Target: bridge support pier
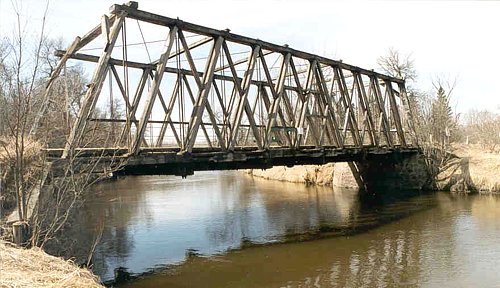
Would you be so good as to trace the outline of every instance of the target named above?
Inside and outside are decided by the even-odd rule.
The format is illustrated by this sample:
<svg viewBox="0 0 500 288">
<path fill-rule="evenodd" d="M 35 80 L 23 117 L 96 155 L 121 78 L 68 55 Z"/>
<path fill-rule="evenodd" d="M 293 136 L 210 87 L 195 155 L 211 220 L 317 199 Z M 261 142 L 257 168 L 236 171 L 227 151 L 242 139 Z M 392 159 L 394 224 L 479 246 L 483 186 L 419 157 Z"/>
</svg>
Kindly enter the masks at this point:
<svg viewBox="0 0 500 288">
<path fill-rule="evenodd" d="M 366 190 L 370 192 L 390 190 L 423 190 L 432 188 L 432 178 L 428 171 L 426 162 L 423 155 L 419 153 L 390 153 L 392 154 L 374 155 L 368 155 L 367 159 L 361 162 L 355 162 L 364 184 Z"/>
</svg>

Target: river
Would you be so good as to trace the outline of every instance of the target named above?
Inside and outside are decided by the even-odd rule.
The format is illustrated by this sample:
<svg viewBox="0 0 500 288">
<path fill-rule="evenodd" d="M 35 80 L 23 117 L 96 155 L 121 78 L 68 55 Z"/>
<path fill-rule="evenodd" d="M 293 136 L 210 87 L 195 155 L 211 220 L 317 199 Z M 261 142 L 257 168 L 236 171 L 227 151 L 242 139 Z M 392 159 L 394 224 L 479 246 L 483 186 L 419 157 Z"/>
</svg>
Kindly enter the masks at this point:
<svg viewBox="0 0 500 288">
<path fill-rule="evenodd" d="M 500 199 L 494 196 L 454 195 L 443 193 L 404 193 L 377 191 L 376 195 L 359 195 L 356 191 L 326 187 L 316 187 L 258 179 L 236 171 L 198 173 L 185 179 L 173 176 L 154 176 L 126 177 L 94 186 L 96 196 L 89 199 L 83 208 L 85 230 L 90 234 L 102 226 L 102 236 L 94 257 L 94 272 L 105 281 L 112 281 L 117 271 L 125 271 L 139 277 L 122 285 L 128 287 L 408 287 L 500 287 Z"/>
</svg>

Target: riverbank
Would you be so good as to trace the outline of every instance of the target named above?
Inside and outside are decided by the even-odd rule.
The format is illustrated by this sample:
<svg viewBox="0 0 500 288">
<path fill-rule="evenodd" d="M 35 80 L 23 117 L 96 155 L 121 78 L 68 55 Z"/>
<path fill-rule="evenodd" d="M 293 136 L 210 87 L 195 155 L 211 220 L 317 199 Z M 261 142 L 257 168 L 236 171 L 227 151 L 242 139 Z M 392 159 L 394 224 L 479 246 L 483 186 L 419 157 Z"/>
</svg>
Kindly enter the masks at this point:
<svg viewBox="0 0 500 288">
<path fill-rule="evenodd" d="M 256 177 L 263 178 L 269 180 L 275 180 L 296 183 L 301 183 L 309 185 L 330 186 L 332 185 L 334 167 L 334 163 L 331 163 L 323 165 L 299 165 L 291 167 L 277 166 L 265 170 L 259 169 L 252 169 L 246 170 L 246 173 Z"/>
<path fill-rule="evenodd" d="M 357 189 L 358 186 L 347 163 L 328 163 L 324 165 L 299 165 L 291 167 L 277 166 L 265 170 L 259 169 L 251 169 L 244 171 L 249 175 L 268 180 L 273 180 L 310 185 L 325 186 L 332 186 L 346 188 Z"/>
<path fill-rule="evenodd" d="M 303 183 L 308 185 L 331 186 L 336 186 L 348 188 L 357 188 L 357 185 L 348 166 L 344 163 L 331 163 L 323 165 L 299 165 L 292 167 L 275 167 L 265 170 L 247 170 L 246 173 L 256 177 L 272 180 L 283 181 L 297 183 Z M 460 144 L 452 147 L 452 152 L 464 160 L 468 163 L 468 170 L 473 187 L 480 193 L 500 193 L 500 177 L 497 175 L 500 170 L 500 153 L 493 153 L 488 151 L 477 145 L 468 145 Z M 448 182 L 437 188 L 447 190 L 450 186 Z"/>
<path fill-rule="evenodd" d="M 17 248 L 7 242 L 0 241 L 0 287 L 83 287 L 105 287 L 98 283 L 98 278 L 86 269 L 80 268 L 73 263 L 47 254 L 40 249 L 36 248 L 28 249 Z"/>
<path fill-rule="evenodd" d="M 477 145 L 469 145 L 461 144 L 453 147 L 453 153 L 462 158 L 467 158 L 469 162 L 469 169 L 472 182 L 479 193 L 500 193 L 500 178 L 499 174 L 500 170 L 500 153 L 496 152 L 490 152 Z"/>
</svg>

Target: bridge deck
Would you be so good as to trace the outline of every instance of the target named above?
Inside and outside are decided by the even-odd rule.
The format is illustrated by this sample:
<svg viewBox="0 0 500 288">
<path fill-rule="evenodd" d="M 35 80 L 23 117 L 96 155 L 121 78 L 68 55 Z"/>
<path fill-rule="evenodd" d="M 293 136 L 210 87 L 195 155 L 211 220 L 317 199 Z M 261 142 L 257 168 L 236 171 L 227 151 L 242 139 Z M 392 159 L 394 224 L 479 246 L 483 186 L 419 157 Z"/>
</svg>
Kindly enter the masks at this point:
<svg viewBox="0 0 500 288">
<path fill-rule="evenodd" d="M 317 165 L 335 162 L 346 162 L 382 159 L 389 157 L 398 157 L 404 154 L 412 154 L 420 152 L 418 147 L 366 147 L 362 148 L 354 147 L 341 148 L 333 147 L 325 147 L 317 148 L 312 146 L 304 149 L 297 150 L 286 147 L 276 147 L 266 150 L 259 150 L 254 147 L 241 147 L 232 151 L 223 151 L 219 149 L 205 148 L 198 147 L 190 153 L 181 153 L 180 148 L 152 148 L 142 150 L 140 154 L 136 155 L 127 154 L 127 149 L 123 148 L 88 148 L 78 150 L 79 157 L 91 160 L 101 158 L 106 160 L 116 158 L 125 160 L 123 166 L 119 168 L 118 174 L 133 175 L 178 175 L 182 176 L 191 175 L 195 171 L 249 169 L 266 169 L 275 166 Z M 63 149 L 47 149 L 49 157 L 58 158 L 63 153 Z"/>
</svg>

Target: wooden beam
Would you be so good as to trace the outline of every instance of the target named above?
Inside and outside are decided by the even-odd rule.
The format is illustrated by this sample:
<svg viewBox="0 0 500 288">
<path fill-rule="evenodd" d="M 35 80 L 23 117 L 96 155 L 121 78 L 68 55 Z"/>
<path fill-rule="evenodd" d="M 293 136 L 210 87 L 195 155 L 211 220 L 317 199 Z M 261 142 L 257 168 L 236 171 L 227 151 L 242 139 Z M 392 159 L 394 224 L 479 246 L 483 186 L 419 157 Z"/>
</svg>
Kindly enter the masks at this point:
<svg viewBox="0 0 500 288">
<path fill-rule="evenodd" d="M 110 33 L 110 41 L 103 50 L 96 68 L 93 75 L 90 86 L 86 93 L 80 110 L 66 143 L 62 157 L 64 159 L 68 157 L 72 150 L 79 142 L 84 132 L 88 116 L 92 111 L 93 107 L 102 88 L 105 77 L 107 72 L 109 61 L 111 57 L 111 53 L 115 44 L 125 18 L 124 16 L 120 16 L 114 23 Z"/>
<path fill-rule="evenodd" d="M 136 118 L 135 114 L 143 92 L 147 79 L 150 70 L 145 69 L 143 72 L 132 101 L 131 108 L 128 112 L 127 119 L 129 120 L 134 119 Z M 127 123 L 127 124 L 123 129 L 121 133 L 120 139 L 120 143 L 124 142 L 127 135 L 131 131 L 131 127 L 130 123 Z M 131 148 L 130 143 L 126 143 L 129 148 L 130 150 Z M 143 139 L 143 142 L 145 142 L 145 139 Z M 135 121 L 132 122 L 136 123 Z"/>
<path fill-rule="evenodd" d="M 299 119 L 296 125 L 297 129 L 304 128 L 308 131 L 307 127 L 304 127 L 305 121 L 308 120 L 308 127 L 314 127 L 314 124 L 311 119 L 307 116 L 309 113 L 309 109 L 308 105 L 311 93 L 310 92 L 314 79 L 313 75 L 314 67 L 316 67 L 316 61 L 314 60 L 309 63 L 309 70 L 304 88 L 302 88 L 298 74 L 292 58 L 291 61 L 291 67 L 298 90 L 298 94 L 300 102 L 299 111 Z M 295 145 L 297 148 L 300 147 L 300 143 L 302 142 L 303 135 L 298 133 L 297 138 Z M 313 136 L 315 143 L 315 145 L 319 145 L 319 137 L 313 129 Z M 308 137 L 304 137 L 304 141 L 306 141 Z"/>
<path fill-rule="evenodd" d="M 142 63 L 130 61 L 125 61 L 117 59 L 111 58 L 109 63 L 117 66 L 121 66 L 125 65 L 130 68 L 143 69 L 141 70 L 147 69 L 156 71 L 156 66 L 151 64 Z M 91 62 L 97 63 L 100 57 L 86 54 L 77 53 L 70 56 L 71 59 L 73 59 Z M 184 69 L 179 69 L 172 67 L 166 67 L 164 71 L 166 73 L 176 74 L 180 74 L 192 76 L 194 73 L 190 70 Z M 233 76 L 227 76 L 219 74 L 214 74 L 214 79 L 235 82 L 233 81 L 241 82 L 242 78 L 236 76 L 236 81 Z M 251 85 L 260 85 L 269 86 L 268 82 L 265 81 L 251 80 Z M 56 50 L 55 55 L 58 57 L 62 57 L 66 50 Z M 295 87 L 285 85 L 284 89 L 291 91 L 295 91 L 299 90 Z M 202 72 L 198 72 L 198 77 L 203 77 L 204 73 Z"/>
<path fill-rule="evenodd" d="M 185 86 L 192 104 L 194 105 L 195 104 L 195 100 L 194 95 L 190 87 L 190 85 L 184 75 L 183 75 Z M 209 145 L 209 147 L 213 148 L 211 141 L 204 124 L 203 125 L 203 121 L 200 125 L 206 140 Z M 218 132 L 219 131 L 218 128 L 217 123 L 212 122 L 212 124 Z M 208 105 L 206 107 L 208 113 L 210 105 Z M 219 134 L 220 136 L 220 131 Z"/>
<path fill-rule="evenodd" d="M 224 41 L 223 45 L 224 55 L 225 55 L 227 60 L 228 60 L 228 64 L 232 75 L 235 88 L 240 95 L 242 94 L 241 85 L 242 84 L 240 84 L 243 79 L 239 78 L 235 69 L 235 66 L 233 61 L 232 60 L 231 54 L 226 43 Z"/>
<path fill-rule="evenodd" d="M 381 121 L 382 125 L 381 130 L 383 130 L 386 140 L 387 144 L 389 147 L 393 147 L 394 145 L 390 131 L 390 125 L 385 108 L 385 102 L 382 96 L 382 94 L 378 79 L 375 75 L 371 79 L 371 85 L 373 86 L 373 90 L 381 116 Z"/>
<path fill-rule="evenodd" d="M 239 125 L 240 125 L 243 113 L 245 111 L 251 127 L 253 131 L 257 146 L 260 151 L 263 147 L 255 121 L 253 117 L 252 110 L 248 102 L 247 96 L 249 91 L 254 70 L 258 55 L 260 51 L 260 47 L 256 46 L 253 49 L 248 58 L 248 66 L 246 70 L 241 89 L 237 89 L 242 92 L 240 92 L 240 97 L 234 113 L 233 120 L 231 125 L 232 129 L 231 142 L 230 140 L 228 150 L 233 150 L 235 146 L 238 134 Z"/>
<path fill-rule="evenodd" d="M 192 76 L 197 84 L 198 90 L 199 92 L 203 87 L 202 81 L 200 78 L 195 65 L 184 36 L 180 29 L 178 32 L 181 43 L 185 51 L 186 57 L 190 66 L 190 67 L 193 72 Z M 209 104 L 205 100 L 204 104 L 210 119 L 213 124 L 213 128 L 220 144 L 224 142 L 221 134 L 216 124 L 215 116 Z M 189 83 L 183 74 L 184 81 L 188 90 L 193 105 L 196 105 Z M 210 145 L 210 140 L 204 126 L 202 124 L 201 126 Z M 210 81 L 207 85 L 211 85 Z"/>
<path fill-rule="evenodd" d="M 260 46 L 262 50 L 267 50 L 285 55 L 286 54 L 308 60 L 315 59 L 321 64 L 340 67 L 343 69 L 355 71 L 367 75 L 375 75 L 382 79 L 390 80 L 396 83 L 403 83 L 404 80 L 388 76 L 352 65 L 330 59 L 309 53 L 293 49 L 287 46 L 283 46 L 236 34 L 231 33 L 226 30 L 218 30 L 172 18 L 132 8 L 125 5 L 120 5 L 116 4 L 111 7 L 111 13 L 115 14 L 122 11 L 126 12 L 129 18 L 162 26 L 166 26 L 170 27 L 176 25 L 183 28 L 182 30 L 201 35 L 210 36 L 214 38 L 222 37 L 228 41 L 250 46 Z"/>
<path fill-rule="evenodd" d="M 140 149 L 141 140 L 144 135 L 147 125 L 147 121 L 149 118 L 156 98 L 158 94 L 160 88 L 160 84 L 164 74 L 163 71 L 164 71 L 168 61 L 168 56 L 169 56 L 174 43 L 178 28 L 175 26 L 170 28 L 169 37 L 169 41 L 167 46 L 161 56 L 157 68 L 151 87 L 148 92 L 148 95 L 145 104 L 144 110 L 139 121 L 139 126 L 137 130 L 136 136 L 132 145 L 131 154 L 136 155 L 139 153 Z"/>
<path fill-rule="evenodd" d="M 196 66 L 190 52 L 190 50 L 187 44 L 184 36 L 181 29 L 178 32 L 178 36 L 185 52 L 185 55 L 189 64 L 190 68 L 193 73 L 194 74 L 192 74 L 197 84 L 198 88 L 199 89 L 203 88 L 202 87 L 201 79 L 200 78 L 197 71 Z"/>
<path fill-rule="evenodd" d="M 162 124 L 159 135 L 157 140 L 156 147 L 161 147 L 167 129 L 167 125 L 171 125 L 170 126 L 174 134 L 174 136 L 176 140 L 179 147 L 181 147 L 182 144 L 177 132 L 171 121 L 171 114 L 172 114 L 176 99 L 178 94 L 179 86 L 179 81 L 176 81 L 170 98 L 169 103 L 165 111 L 165 115 L 164 120 L 161 124 Z"/>
<path fill-rule="evenodd" d="M 366 188 L 360 172 L 357 166 L 354 162 L 348 161 L 350 162 L 347 162 L 350 169 L 355 180 L 358 185 L 360 192 L 362 192 L 366 191 Z"/>
<path fill-rule="evenodd" d="M 392 86 L 392 82 L 387 80 L 384 81 L 386 88 L 386 93 L 388 94 L 390 106 L 395 123 L 397 132 L 400 142 L 399 144 L 402 146 L 406 146 L 406 142 L 403 128 L 402 127 L 402 123 L 399 112 L 394 93 Z"/>
<path fill-rule="evenodd" d="M 262 85 L 261 87 L 261 96 L 264 103 L 265 108 L 268 114 L 270 113 L 271 103 L 268 94 L 266 90 Z M 278 126 L 284 126 L 286 122 L 283 114 L 281 110 L 281 109 L 278 108 L 278 115 L 279 119 L 276 121 L 280 120 L 282 122 L 277 125 Z M 282 131 L 278 131 L 278 133 L 277 133 L 281 143 L 286 142 L 282 139 L 284 139 Z M 284 134 L 287 139 L 289 143 L 292 143 L 292 140 L 289 134 Z M 264 135 L 264 140 L 267 136 Z"/>
<path fill-rule="evenodd" d="M 81 36 L 81 41 L 79 42 L 75 48 L 75 52 L 80 50 L 80 49 L 84 47 L 95 39 L 100 35 L 102 34 L 102 26 L 103 25 L 99 24 L 92 29 L 86 34 L 82 37 Z M 118 17 L 114 14 L 108 17 L 108 19 L 109 25 L 113 25 L 115 20 Z"/>
<path fill-rule="evenodd" d="M 332 127 L 335 144 L 339 146 L 343 145 L 344 141 L 340 138 L 338 123 L 337 123 L 335 110 L 331 96 L 328 92 L 329 91 L 327 87 L 323 73 L 321 67 L 317 61 L 315 69 L 317 80 L 317 84 L 321 89 L 322 93 L 319 93 L 324 97 L 322 97 L 325 105 L 330 115 L 329 120 L 330 118 L 330 123 Z"/>
<path fill-rule="evenodd" d="M 335 78 L 337 79 L 338 83 L 339 90 L 342 96 L 341 98 L 345 108 L 347 112 L 346 115 L 350 131 L 353 138 L 354 143 L 356 146 L 360 146 L 360 139 L 359 130 L 354 112 L 352 105 L 352 100 L 349 92 L 347 86 L 341 67 L 334 67 Z"/>
<path fill-rule="evenodd" d="M 416 146 L 418 146 L 418 142 L 419 142 L 415 124 L 415 122 L 418 122 L 418 118 L 414 117 L 413 110 L 411 106 L 412 104 L 409 98 L 404 84 L 399 83 L 400 97 L 404 107 L 404 111 L 406 115 L 405 119 L 407 119 L 407 124 L 412 137 L 413 142 L 412 144 Z"/>
<path fill-rule="evenodd" d="M 110 65 L 110 68 L 118 86 L 128 111 L 131 111 L 132 109 L 131 105 L 129 101 L 126 96 L 126 92 L 124 87 L 121 82 L 120 79 L 119 75 L 114 65 Z"/>
<path fill-rule="evenodd" d="M 196 104 L 194 105 L 187 132 L 187 137 L 184 142 L 185 144 L 182 153 L 191 152 L 194 146 L 199 128 L 202 121 L 203 112 L 204 112 L 206 104 L 206 99 L 210 90 L 212 82 L 214 78 L 214 70 L 220 53 L 221 47 L 224 41 L 224 37 L 218 37 L 215 41 L 210 52 L 208 61 L 207 61 L 205 69 L 205 73 L 203 75 L 202 85 L 202 89 L 199 90 L 196 101 Z"/>
<path fill-rule="evenodd" d="M 264 144 L 264 148 L 269 148 L 270 146 L 272 134 L 272 128 L 276 120 L 277 113 L 281 99 L 284 88 L 284 82 L 286 77 L 285 76 L 287 72 L 291 57 L 291 54 L 287 54 L 283 56 L 278 79 L 274 86 L 271 90 L 273 95 L 273 97 L 269 113 L 268 120 L 266 127 L 266 132 L 265 134 L 266 138 Z M 267 67 L 264 67 L 265 72 L 268 79 L 268 81 L 272 81 Z M 268 66 L 263 64 L 266 62 L 262 60 L 263 66 Z"/>
<path fill-rule="evenodd" d="M 379 146 L 379 140 L 375 132 L 375 125 L 373 119 L 371 108 L 370 108 L 368 100 L 364 86 L 361 74 L 357 73 L 355 75 L 356 86 L 359 92 L 358 91 L 360 98 L 360 103 L 362 107 L 366 114 L 366 119 L 368 123 L 368 130 L 370 138 L 371 141 L 373 145 Z"/>
<path fill-rule="evenodd" d="M 210 105 L 206 102 L 205 107 L 209 116 L 213 128 L 220 146 L 224 149 L 225 145 L 224 144 L 224 140 L 218 126 L 217 125 L 217 121 L 215 117 L 214 113 Z M 187 79 L 185 75 L 183 75 L 184 82 L 188 91 L 192 104 L 195 105 L 195 99 Z M 203 124 L 204 123 L 200 124 L 200 125 L 203 131 L 210 146 L 212 146 L 207 132 Z"/>
<path fill-rule="evenodd" d="M 204 38 L 200 40 L 190 44 L 180 49 L 176 52 L 174 52 L 169 55 L 169 59 L 173 58 L 184 53 L 186 51 L 194 49 L 203 45 L 213 40 L 213 37 L 209 37 L 205 37 Z"/>
<path fill-rule="evenodd" d="M 229 68 L 233 67 L 233 68 L 238 65 L 245 63 L 248 61 L 248 58 L 242 58 L 240 59 L 235 61 L 231 64 L 227 64 L 223 66 L 219 67 L 215 69 L 215 72 L 218 72 L 226 69 Z M 256 57 L 262 57 L 274 53 L 270 51 L 267 51 L 261 54 Z"/>
</svg>

